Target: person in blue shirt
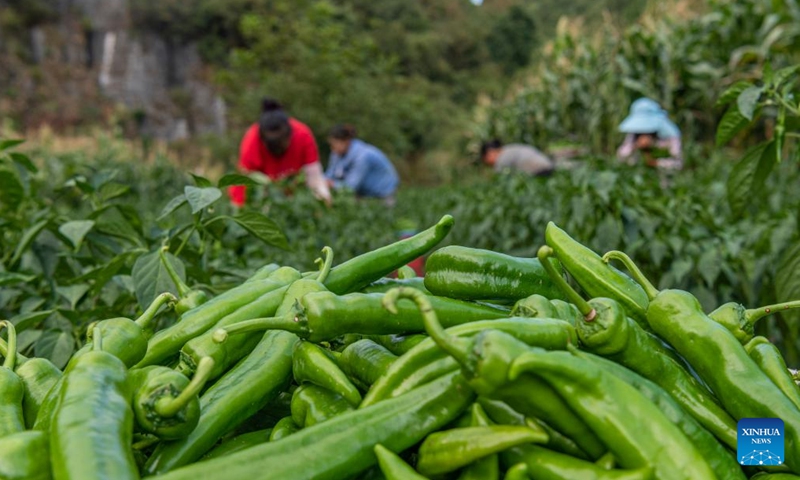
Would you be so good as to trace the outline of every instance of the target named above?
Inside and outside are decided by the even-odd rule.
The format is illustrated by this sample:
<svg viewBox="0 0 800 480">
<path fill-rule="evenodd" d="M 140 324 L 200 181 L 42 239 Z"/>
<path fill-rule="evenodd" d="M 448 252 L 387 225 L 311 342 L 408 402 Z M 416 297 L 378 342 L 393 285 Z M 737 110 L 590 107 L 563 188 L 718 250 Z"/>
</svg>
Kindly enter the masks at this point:
<svg viewBox="0 0 800 480">
<path fill-rule="evenodd" d="M 328 167 L 325 174 L 333 188 L 349 188 L 359 197 L 383 198 L 388 205 L 395 205 L 395 193 L 399 184 L 399 178 L 394 167 L 386 155 L 377 148 L 357 138 L 355 128 L 350 125 L 337 125 L 331 129 L 328 135 L 328 141 L 331 151 Z"/>
</svg>

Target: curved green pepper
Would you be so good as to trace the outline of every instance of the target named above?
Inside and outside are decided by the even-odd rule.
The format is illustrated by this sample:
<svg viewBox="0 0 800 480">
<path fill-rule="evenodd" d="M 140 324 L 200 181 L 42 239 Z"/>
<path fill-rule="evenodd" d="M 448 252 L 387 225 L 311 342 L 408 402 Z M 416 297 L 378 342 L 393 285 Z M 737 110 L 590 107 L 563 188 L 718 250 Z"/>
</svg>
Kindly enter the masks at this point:
<svg viewBox="0 0 800 480">
<path fill-rule="evenodd" d="M 615 251 L 606 253 L 604 259 L 620 259 L 652 299 L 647 312 L 647 318 L 653 330 L 687 360 L 716 395 L 722 405 L 735 419 L 748 418 L 780 418 L 784 421 L 785 433 L 786 464 L 795 472 L 800 472 L 800 415 L 797 408 L 763 372 L 749 356 L 735 336 L 723 326 L 711 319 L 704 313 L 698 300 L 688 292 L 677 290 L 656 290 L 626 254 Z"/>
<path fill-rule="evenodd" d="M 424 334 L 413 334 L 409 335 L 394 334 L 390 335 L 370 335 L 365 337 L 374 341 L 390 351 L 393 355 L 402 356 L 419 343 L 428 338 L 428 336 Z"/>
<path fill-rule="evenodd" d="M 499 480 L 499 471 L 500 473 L 499 459 L 497 454 L 492 454 L 476 460 L 461 469 L 458 480 Z M 479 403 L 474 403 L 470 410 L 470 427 L 486 427 L 493 424 Z M 542 431 L 536 425 L 535 431 Z M 458 456 L 462 452 L 453 452 Z"/>
<path fill-rule="evenodd" d="M 524 463 L 519 463 L 515 465 L 508 469 L 504 477 L 504 480 L 528 480 L 530 479 L 528 466 Z"/>
<path fill-rule="evenodd" d="M 268 442 L 272 433 L 272 429 L 265 429 L 242 434 L 235 437 L 222 443 L 204 455 L 201 460 L 208 460 L 221 457 L 244 450 L 248 448 Z"/>
<path fill-rule="evenodd" d="M 744 347 L 750 357 L 769 378 L 798 409 L 800 409 L 800 390 L 788 370 L 785 362 L 778 348 L 764 337 L 758 336 L 752 338 Z"/>
<path fill-rule="evenodd" d="M 551 221 L 547 226 L 545 232 L 546 244 L 552 248 L 561 264 L 589 297 L 594 298 L 601 297 L 613 299 L 620 303 L 625 310 L 627 315 L 632 318 L 644 328 L 649 329 L 646 318 L 646 312 L 649 302 L 647 295 L 640 285 L 622 272 L 604 262 L 598 254 L 576 241 Z"/>
<path fill-rule="evenodd" d="M 291 416 L 287 416 L 278 421 L 275 426 L 274 426 L 270 435 L 269 441 L 276 441 L 288 436 L 301 430 L 301 429 L 294 421 Z"/>
<path fill-rule="evenodd" d="M 347 346 L 342 352 L 340 363 L 341 368 L 348 377 L 360 383 L 368 388 L 378 380 L 390 367 L 398 357 L 382 346 L 372 340 L 366 339 L 362 339 Z"/>
<path fill-rule="evenodd" d="M 553 277 L 588 320 L 578 322 L 577 329 L 582 345 L 589 351 L 606 357 L 629 368 L 659 385 L 672 395 L 693 417 L 728 446 L 735 449 L 737 442 L 736 423 L 704 386 L 684 368 L 681 360 L 656 337 L 645 331 L 625 314 L 621 306 L 614 299 L 598 298 L 586 302 L 562 279 Z M 540 261 L 544 262 L 554 253 L 550 247 L 543 246 L 538 253 Z M 553 270 L 554 277 L 559 275 Z"/>
<path fill-rule="evenodd" d="M 132 371 L 130 382 L 134 393 L 132 404 L 137 426 L 143 431 L 154 435 L 163 440 L 174 440 L 186 437 L 195 429 L 200 417 L 200 406 L 198 396 L 206 383 L 213 365 L 213 360 L 208 358 L 201 361 L 191 382 L 186 376 L 167 367 L 152 366 Z"/>
<path fill-rule="evenodd" d="M 292 369 L 295 381 L 299 384 L 310 383 L 324 388 L 335 394 L 340 395 L 353 406 L 358 406 L 362 399 L 360 393 L 347 376 L 329 356 L 318 346 L 309 342 L 300 342 L 296 347 L 293 354 Z M 304 424 L 298 423 L 298 425 L 304 426 Z"/>
<path fill-rule="evenodd" d="M 64 376 L 64 380 L 50 428 L 50 448 L 54 480 L 70 479 L 79 480 L 107 479 L 111 480 L 140 479 L 131 448 L 133 433 L 133 414 L 130 404 L 130 390 L 125 364 L 116 356 L 103 350 L 103 339 L 101 327 L 95 326 L 93 333 L 93 350 L 78 358 L 70 372 Z"/>
<path fill-rule="evenodd" d="M 175 305 L 174 309 L 179 318 L 186 312 L 200 306 L 208 301 L 208 296 L 204 291 L 197 289 L 190 289 L 180 277 L 172 264 L 166 256 L 169 247 L 165 245 L 159 251 L 160 260 L 177 290 L 179 299 Z"/>
<path fill-rule="evenodd" d="M 453 227 L 454 221 L 452 215 L 445 215 L 436 225 L 413 236 L 399 241 L 387 246 L 376 249 L 347 261 L 333 268 L 330 274 L 324 283 L 328 290 L 338 295 L 354 292 L 359 290 L 425 254 L 444 239 Z"/>
<path fill-rule="evenodd" d="M 8 330 L 8 336 L 7 353 L 0 369 L 0 439 L 25 430 L 25 424 L 22 405 L 25 390 L 23 382 L 15 372 L 17 358 L 16 349 L 16 330 L 9 320 L 0 321 L 0 330 L 5 326 Z"/>
<path fill-rule="evenodd" d="M 744 345 L 754 337 L 754 328 L 757 321 L 770 315 L 778 312 L 796 308 L 800 308 L 800 301 L 793 301 L 751 309 L 747 309 L 742 305 L 734 302 L 730 302 L 722 305 L 712 312 L 708 314 L 708 317 L 724 326 Z"/>
<path fill-rule="evenodd" d="M 527 468 L 527 473 L 530 478 L 545 480 L 559 480 L 563 479 L 578 480 L 649 480 L 654 478 L 652 467 L 644 467 L 628 470 L 607 470 L 593 463 L 567 455 L 537 445 L 529 445 L 509 449 L 501 454 L 501 459 L 504 464 L 511 465 L 524 464 Z M 715 477 L 707 477 L 711 480 Z"/>
<path fill-rule="evenodd" d="M 434 295 L 445 296 L 465 300 L 507 300 L 516 301 L 534 294 L 539 294 L 549 298 L 564 299 L 563 295 L 553 283 L 537 259 L 521 258 L 486 250 L 457 246 L 447 246 L 436 251 L 426 261 L 425 287 Z"/>
<path fill-rule="evenodd" d="M 0 438 L 0 477 L 4 480 L 51 480 L 51 470 L 49 448 L 49 440 L 46 433 L 38 431 L 24 431 Z"/>
<path fill-rule="evenodd" d="M 419 474 L 396 454 L 378 443 L 374 448 L 374 452 L 378 460 L 381 471 L 387 480 L 427 480 L 427 478 Z"/>
<path fill-rule="evenodd" d="M 293 395 L 291 405 L 291 412 L 292 418 L 295 424 L 302 428 L 309 427 L 319 423 L 322 423 L 334 417 L 349 411 L 354 410 L 352 406 L 345 398 L 338 394 L 317 385 L 309 384 L 303 385 L 296 389 Z"/>
</svg>

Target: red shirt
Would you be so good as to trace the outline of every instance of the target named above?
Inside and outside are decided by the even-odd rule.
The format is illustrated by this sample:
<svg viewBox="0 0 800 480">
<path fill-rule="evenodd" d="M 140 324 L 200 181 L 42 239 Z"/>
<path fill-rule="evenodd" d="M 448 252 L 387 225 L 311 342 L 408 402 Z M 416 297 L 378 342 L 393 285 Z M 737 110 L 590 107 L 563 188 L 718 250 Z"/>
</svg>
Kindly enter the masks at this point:
<svg viewBox="0 0 800 480">
<path fill-rule="evenodd" d="M 252 125 L 245 134 L 240 145 L 239 168 L 244 171 L 257 171 L 265 174 L 272 179 L 278 179 L 298 173 L 305 166 L 319 161 L 319 156 L 317 144 L 309 127 L 294 118 L 290 118 L 289 121 L 292 131 L 288 149 L 282 156 L 277 157 L 268 150 L 260 137 L 258 124 Z M 234 204 L 241 206 L 245 201 L 245 186 L 234 186 L 229 188 L 229 194 Z"/>
</svg>

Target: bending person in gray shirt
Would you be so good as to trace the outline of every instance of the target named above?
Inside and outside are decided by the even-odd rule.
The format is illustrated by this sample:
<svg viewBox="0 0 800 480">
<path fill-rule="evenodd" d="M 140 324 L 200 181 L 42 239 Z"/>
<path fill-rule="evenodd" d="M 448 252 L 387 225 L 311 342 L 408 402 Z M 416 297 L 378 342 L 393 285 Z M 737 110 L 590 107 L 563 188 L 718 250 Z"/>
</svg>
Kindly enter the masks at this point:
<svg viewBox="0 0 800 480">
<path fill-rule="evenodd" d="M 514 144 L 502 145 L 499 140 L 495 140 L 484 143 L 481 148 L 481 157 L 484 162 L 498 171 L 510 170 L 537 176 L 542 176 L 551 174 L 554 169 L 554 162 L 540 151 L 532 146 L 521 144 Z"/>
</svg>

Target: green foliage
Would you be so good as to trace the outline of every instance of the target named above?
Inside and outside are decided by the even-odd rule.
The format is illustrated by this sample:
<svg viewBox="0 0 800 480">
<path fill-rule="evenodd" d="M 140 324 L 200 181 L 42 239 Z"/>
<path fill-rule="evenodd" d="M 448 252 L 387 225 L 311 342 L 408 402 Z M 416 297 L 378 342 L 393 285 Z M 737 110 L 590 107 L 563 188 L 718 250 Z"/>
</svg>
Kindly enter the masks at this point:
<svg viewBox="0 0 800 480">
<path fill-rule="evenodd" d="M 519 6 L 512 6 L 508 11 L 495 25 L 487 39 L 487 46 L 492 55 L 493 59 L 502 65 L 507 73 L 512 73 L 518 69 L 529 65 L 536 37 L 534 20 L 528 12 Z"/>
</svg>

